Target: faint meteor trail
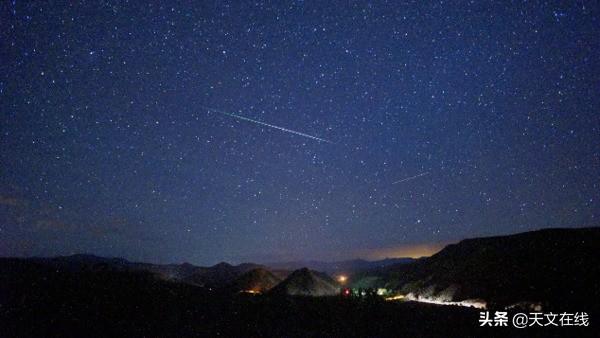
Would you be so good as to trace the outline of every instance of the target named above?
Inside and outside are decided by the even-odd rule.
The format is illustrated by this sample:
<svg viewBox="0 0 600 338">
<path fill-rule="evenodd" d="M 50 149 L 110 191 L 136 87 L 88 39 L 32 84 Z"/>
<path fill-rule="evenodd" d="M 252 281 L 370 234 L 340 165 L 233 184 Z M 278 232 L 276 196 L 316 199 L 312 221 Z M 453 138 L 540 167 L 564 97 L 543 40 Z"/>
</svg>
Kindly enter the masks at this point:
<svg viewBox="0 0 600 338">
<path fill-rule="evenodd" d="M 286 132 L 305 137 L 318 141 L 322 142 L 333 143 L 332 141 L 321 138 L 304 133 L 278 126 L 255 120 L 250 118 L 222 111 L 209 107 L 201 106 L 202 108 L 238 119 L 254 123 L 272 128 L 277 129 L 281 131 Z"/>
<path fill-rule="evenodd" d="M 396 184 L 412 180 L 429 174 L 429 172 L 425 172 L 411 177 L 405 178 L 394 182 L 391 184 Z"/>
</svg>

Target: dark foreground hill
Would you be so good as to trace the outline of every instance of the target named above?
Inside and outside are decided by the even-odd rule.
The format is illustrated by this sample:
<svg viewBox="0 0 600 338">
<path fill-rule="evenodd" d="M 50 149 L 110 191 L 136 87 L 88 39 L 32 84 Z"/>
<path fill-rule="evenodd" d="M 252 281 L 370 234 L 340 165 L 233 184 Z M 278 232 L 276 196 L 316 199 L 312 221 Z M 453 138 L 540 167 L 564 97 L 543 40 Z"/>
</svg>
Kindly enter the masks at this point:
<svg viewBox="0 0 600 338">
<path fill-rule="evenodd" d="M 211 267 L 198 267 L 190 264 L 164 265 L 132 263 L 122 259 L 80 255 L 47 259 L 0 258 L 0 337 L 127 337 L 260 336 L 311 336 L 446 337 L 450 331 L 453 336 L 470 337 L 532 337 L 597 336 L 597 320 L 599 313 L 598 253 L 600 246 L 600 229 L 552 229 L 514 235 L 466 240 L 446 248 L 434 256 L 411 263 L 380 268 L 358 276 L 373 286 L 384 286 L 402 293 L 438 300 L 485 299 L 492 309 L 525 302 L 543 305 L 543 312 L 588 312 L 590 319 L 590 327 L 534 328 L 519 330 L 509 328 L 479 328 L 479 310 L 454 306 L 442 306 L 411 302 L 387 302 L 375 295 L 358 298 L 289 296 L 294 295 L 336 295 L 339 286 L 329 276 L 306 269 L 295 271 L 267 293 L 255 296 L 231 291 L 227 288 L 214 289 L 209 285 L 225 283 L 243 288 L 254 287 L 258 280 L 265 289 L 276 282 L 271 273 L 252 264 L 236 266 L 221 264 Z"/>
<path fill-rule="evenodd" d="M 506 236 L 468 239 L 447 247 L 433 256 L 405 265 L 395 265 L 371 274 L 367 273 L 355 277 L 355 284 L 370 280 L 370 285 L 400 290 L 404 294 L 411 294 L 431 300 L 448 301 L 457 301 L 469 299 L 483 299 L 492 307 L 504 307 L 524 302 L 528 304 L 539 304 L 545 309 L 562 310 L 590 305 L 600 301 L 600 255 L 600 228 L 583 228 L 579 229 L 548 229 Z"/>
<path fill-rule="evenodd" d="M 253 296 L 238 293 L 234 294 L 218 293 L 202 287 L 165 280 L 150 272 L 121 270 L 80 270 L 60 269 L 42 262 L 19 259 L 0 259 L 0 337 L 264 337 L 445 337 L 449 335 L 461 337 L 565 337 L 593 337 L 597 332 L 593 325 L 594 312 L 591 327 L 548 328 L 530 328 L 522 330 L 507 328 L 480 328 L 478 324 L 479 312 L 473 309 L 451 306 L 439 306 L 416 303 L 386 302 L 379 298 L 353 299 L 338 297 L 295 297 L 272 294 Z"/>
</svg>

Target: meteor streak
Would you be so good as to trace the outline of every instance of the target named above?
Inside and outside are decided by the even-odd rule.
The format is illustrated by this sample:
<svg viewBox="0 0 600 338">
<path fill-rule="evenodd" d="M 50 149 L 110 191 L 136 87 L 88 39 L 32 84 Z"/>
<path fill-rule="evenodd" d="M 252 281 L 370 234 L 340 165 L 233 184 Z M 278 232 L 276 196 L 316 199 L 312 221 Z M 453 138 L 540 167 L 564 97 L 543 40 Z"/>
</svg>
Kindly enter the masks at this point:
<svg viewBox="0 0 600 338">
<path fill-rule="evenodd" d="M 201 107 L 210 111 L 218 113 L 231 117 L 241 120 L 250 122 L 280 130 L 281 131 L 286 132 L 305 137 L 318 141 L 322 142 L 333 143 L 332 141 L 321 138 L 304 133 L 278 126 L 255 120 L 250 118 L 234 114 L 203 106 Z"/>
<path fill-rule="evenodd" d="M 392 184 L 396 184 L 412 180 L 429 174 L 429 172 L 425 172 L 414 176 L 402 179 L 392 183 Z"/>
</svg>

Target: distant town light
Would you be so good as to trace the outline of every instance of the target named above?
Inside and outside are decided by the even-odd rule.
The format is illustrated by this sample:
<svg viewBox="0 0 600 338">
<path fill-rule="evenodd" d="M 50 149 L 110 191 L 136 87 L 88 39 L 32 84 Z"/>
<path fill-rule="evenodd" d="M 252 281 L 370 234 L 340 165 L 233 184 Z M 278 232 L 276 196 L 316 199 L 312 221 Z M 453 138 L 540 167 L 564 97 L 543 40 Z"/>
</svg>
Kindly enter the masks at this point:
<svg viewBox="0 0 600 338">
<path fill-rule="evenodd" d="M 410 293 L 404 296 L 403 296 L 405 300 L 426 303 L 442 305 L 450 305 L 468 307 L 476 308 L 481 309 L 487 309 L 487 304 L 484 300 L 478 299 L 470 299 L 459 301 L 450 301 L 437 298 L 427 297 L 421 295 L 417 295 Z M 396 300 L 394 299 L 385 299 L 388 300 Z"/>
<path fill-rule="evenodd" d="M 384 296 L 388 294 L 389 293 L 387 289 L 385 288 L 378 288 L 376 292 L 378 296 Z"/>
<path fill-rule="evenodd" d="M 339 283 L 343 283 L 342 284 L 346 282 L 347 280 L 347 276 L 343 275 L 339 275 L 337 279 Z"/>
<path fill-rule="evenodd" d="M 392 301 L 401 300 L 405 298 L 405 296 L 400 294 L 397 295 L 389 297 L 386 297 L 385 300 L 388 301 Z"/>
</svg>

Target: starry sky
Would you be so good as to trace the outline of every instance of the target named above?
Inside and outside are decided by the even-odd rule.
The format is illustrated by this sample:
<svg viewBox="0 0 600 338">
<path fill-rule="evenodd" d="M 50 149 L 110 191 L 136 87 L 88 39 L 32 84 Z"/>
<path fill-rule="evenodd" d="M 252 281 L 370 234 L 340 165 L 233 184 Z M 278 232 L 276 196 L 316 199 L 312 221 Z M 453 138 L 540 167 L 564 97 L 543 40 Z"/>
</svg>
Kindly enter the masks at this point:
<svg viewBox="0 0 600 338">
<path fill-rule="evenodd" d="M 222 260 L 264 262 L 303 259 L 327 260 L 428 255 L 444 244 L 470 237 L 512 233 L 547 227 L 598 226 L 600 212 L 600 5 L 594 1 L 379 1 L 375 2 L 299 1 L 73 1 L 13 1 L 0 1 L 0 256 L 58 255 L 84 252 L 161 263 L 186 261 L 207 266 Z"/>
</svg>

